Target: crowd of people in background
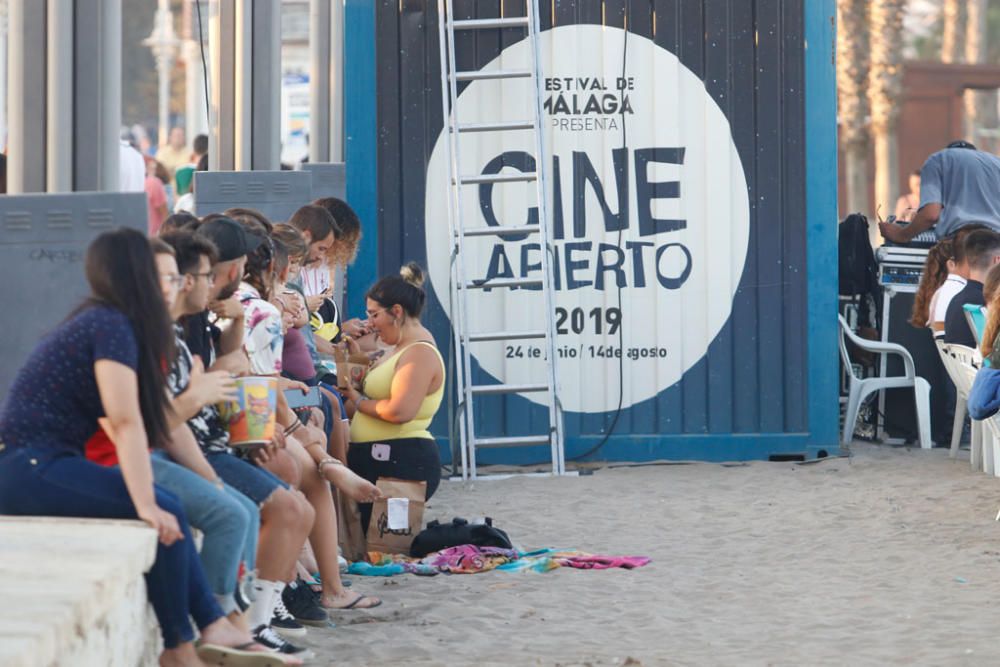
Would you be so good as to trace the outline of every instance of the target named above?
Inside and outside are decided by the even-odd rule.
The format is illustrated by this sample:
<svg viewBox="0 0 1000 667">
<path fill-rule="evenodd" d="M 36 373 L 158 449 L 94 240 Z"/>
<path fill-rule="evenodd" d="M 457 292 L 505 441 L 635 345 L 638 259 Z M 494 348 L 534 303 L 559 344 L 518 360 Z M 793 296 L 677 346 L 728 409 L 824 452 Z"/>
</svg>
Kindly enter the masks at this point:
<svg viewBox="0 0 1000 667">
<path fill-rule="evenodd" d="M 153 147 L 148 141 L 138 141 L 130 130 L 122 131 L 119 168 L 120 190 L 124 192 L 146 192 L 148 210 L 147 231 L 152 237 L 157 234 L 161 225 L 171 213 L 193 212 L 194 206 L 193 192 L 195 171 L 208 171 L 208 137 L 204 134 L 196 135 L 188 147 L 184 129 L 176 126 L 170 130 L 167 143 L 157 148 Z"/>
<path fill-rule="evenodd" d="M 354 260 L 362 231 L 358 218 L 344 201 L 327 197 L 301 207 L 286 221 L 276 222 L 252 209 L 239 208 L 198 218 L 186 211 L 167 215 L 172 187 L 197 154 L 186 155 L 182 133 L 174 132 L 169 149 L 144 163 L 151 238 L 127 228 L 101 234 L 86 252 L 85 269 L 92 296 L 42 340 L 17 374 L 0 415 L 0 514 L 139 518 L 158 531 L 157 560 L 147 576 L 148 592 L 165 642 L 161 665 L 299 665 L 312 654 L 293 642 L 311 627 L 328 627 L 331 609 L 353 613 L 383 604 L 378 597 L 347 587 L 342 579 L 338 511 L 356 502 L 364 532 L 372 502 L 381 497 L 376 482 L 383 476 L 426 482 L 428 499 L 439 485 L 441 466 L 437 447 L 428 429 L 445 392 L 446 367 L 430 333 L 419 321 L 425 301 L 422 270 L 413 263 L 379 281 L 368 290 L 364 316 L 347 319 L 333 297 L 336 269 Z M 217 405 L 235 398 L 236 378 L 248 375 L 274 378 L 278 385 L 275 438 L 261 448 L 234 447 Z M 339 382 L 334 355 L 340 350 L 372 359 L 362 388 Z M 318 389 L 319 406 L 293 409 L 288 396 Z M 195 549 L 191 526 L 204 535 L 201 551 Z"/>
</svg>

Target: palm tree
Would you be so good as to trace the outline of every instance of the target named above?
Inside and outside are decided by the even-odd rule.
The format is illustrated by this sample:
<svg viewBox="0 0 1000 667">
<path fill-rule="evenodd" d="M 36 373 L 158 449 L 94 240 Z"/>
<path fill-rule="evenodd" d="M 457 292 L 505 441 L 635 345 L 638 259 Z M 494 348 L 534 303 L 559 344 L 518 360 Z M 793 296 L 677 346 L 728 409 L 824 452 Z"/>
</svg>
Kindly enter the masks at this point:
<svg viewBox="0 0 1000 667">
<path fill-rule="evenodd" d="M 966 14 L 965 9 L 967 0 L 944 0 L 942 5 L 943 31 L 941 60 L 945 63 L 958 63 L 963 61 L 963 43 L 965 39 Z"/>
<path fill-rule="evenodd" d="M 869 75 L 869 97 L 872 115 L 872 133 L 875 151 L 875 202 L 884 210 L 891 211 L 898 197 L 899 185 L 897 123 L 899 117 L 903 67 L 902 39 L 903 19 L 907 0 L 871 0 L 870 11 L 871 33 L 879 38 L 871 42 L 871 63 Z"/>
<path fill-rule="evenodd" d="M 997 104 L 997 94 L 996 90 L 986 91 L 966 90 L 964 97 L 966 116 L 966 133 L 968 141 L 979 142 L 978 130 L 984 128 L 995 129 L 998 123 Z M 987 20 L 988 0 L 968 0 L 967 13 L 965 56 L 966 62 L 973 64 L 986 63 L 988 54 L 987 31 Z"/>
<path fill-rule="evenodd" d="M 870 209 L 867 193 L 869 185 L 868 164 L 869 139 L 868 126 L 869 105 L 866 93 L 869 74 L 869 47 L 867 13 L 868 0 L 837 0 L 838 25 L 837 36 L 837 79 L 840 134 L 844 156 L 846 180 L 846 213 L 860 212 L 868 213 Z"/>
</svg>

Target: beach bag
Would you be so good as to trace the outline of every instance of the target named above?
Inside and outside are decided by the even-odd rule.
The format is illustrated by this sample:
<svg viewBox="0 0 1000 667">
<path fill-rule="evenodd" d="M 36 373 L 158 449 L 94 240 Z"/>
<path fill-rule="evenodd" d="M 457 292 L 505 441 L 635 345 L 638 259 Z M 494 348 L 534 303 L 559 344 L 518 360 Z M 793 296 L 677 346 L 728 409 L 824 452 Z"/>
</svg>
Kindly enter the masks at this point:
<svg viewBox="0 0 1000 667">
<path fill-rule="evenodd" d="M 316 311 L 310 313 L 310 325 L 315 336 L 322 338 L 332 343 L 340 343 L 342 336 L 340 310 L 332 299 L 324 299 Z"/>
<path fill-rule="evenodd" d="M 420 530 L 423 520 L 427 482 L 380 477 L 375 484 L 384 496 L 373 503 L 367 534 L 367 542 L 368 550 L 386 553 L 409 554 L 411 544 L 415 536 Z M 401 511 L 406 513 L 403 517 L 398 516 Z M 402 523 L 393 521 L 402 518 Z"/>
<path fill-rule="evenodd" d="M 513 546 L 506 532 L 493 526 L 492 518 L 486 517 L 483 523 L 470 524 L 465 518 L 454 518 L 449 524 L 442 524 L 436 520 L 429 522 L 426 529 L 416 536 L 410 548 L 411 557 L 422 558 L 427 555 L 451 547 L 465 545 L 472 545 L 480 547 L 494 547 L 512 549 Z"/>
</svg>

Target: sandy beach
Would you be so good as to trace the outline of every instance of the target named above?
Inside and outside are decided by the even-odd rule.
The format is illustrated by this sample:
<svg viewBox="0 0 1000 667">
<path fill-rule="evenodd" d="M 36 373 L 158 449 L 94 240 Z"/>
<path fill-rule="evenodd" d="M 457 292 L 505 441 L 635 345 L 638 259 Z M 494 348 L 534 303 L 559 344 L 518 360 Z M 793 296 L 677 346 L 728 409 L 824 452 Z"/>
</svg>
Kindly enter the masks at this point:
<svg viewBox="0 0 1000 667">
<path fill-rule="evenodd" d="M 321 654 L 312 664 L 359 665 L 885 665 L 995 665 L 1000 663 L 1000 523 L 993 521 L 1000 504 L 1000 480 L 970 471 L 965 451 L 953 462 L 944 450 L 921 450 L 855 444 L 850 457 L 812 463 L 684 464 L 603 468 L 575 479 L 523 478 L 475 483 L 445 482 L 429 504 L 424 520 L 489 515 L 523 548 L 562 547 L 602 554 L 651 556 L 653 563 L 638 570 L 519 572 L 380 578 L 351 577 L 354 589 L 380 595 L 386 602 L 375 610 L 336 613 L 334 630 L 311 630 L 303 642 Z"/>
</svg>

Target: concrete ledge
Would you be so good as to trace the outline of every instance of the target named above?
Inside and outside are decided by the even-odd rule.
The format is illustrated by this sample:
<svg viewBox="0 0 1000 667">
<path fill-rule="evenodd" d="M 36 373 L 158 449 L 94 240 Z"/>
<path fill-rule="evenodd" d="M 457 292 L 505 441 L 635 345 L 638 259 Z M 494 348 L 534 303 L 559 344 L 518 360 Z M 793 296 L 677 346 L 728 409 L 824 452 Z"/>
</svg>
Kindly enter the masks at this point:
<svg viewBox="0 0 1000 667">
<path fill-rule="evenodd" d="M 141 522 L 41 517 L 0 517 L 0 648 L 0 666 L 17 667 L 105 665 L 124 666 L 155 664 L 160 646 L 155 622 L 148 604 L 143 576 L 155 560 L 156 534 Z"/>
</svg>

